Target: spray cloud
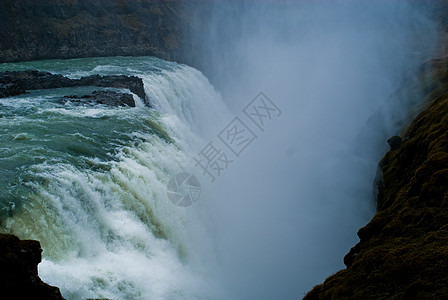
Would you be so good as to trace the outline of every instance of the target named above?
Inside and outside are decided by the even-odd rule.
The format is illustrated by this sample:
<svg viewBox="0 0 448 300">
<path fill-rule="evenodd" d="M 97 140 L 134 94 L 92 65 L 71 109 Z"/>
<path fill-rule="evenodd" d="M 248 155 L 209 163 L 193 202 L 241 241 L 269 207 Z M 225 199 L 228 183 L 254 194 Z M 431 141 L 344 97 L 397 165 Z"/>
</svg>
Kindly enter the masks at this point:
<svg viewBox="0 0 448 300">
<path fill-rule="evenodd" d="M 430 54 L 436 38 L 434 25 L 424 14 L 427 5 L 402 1 L 218 1 L 210 5 L 212 13 L 198 21 L 200 30 L 191 36 L 201 44 L 203 70 L 222 94 L 225 102 L 236 116 L 253 97 L 262 91 L 282 109 L 283 114 L 244 152 L 242 156 L 212 187 L 213 195 L 205 205 L 210 211 L 218 255 L 222 268 L 218 271 L 232 299 L 297 299 L 325 278 L 343 267 L 342 258 L 357 241 L 356 232 L 373 216 L 375 208 L 372 188 L 377 163 L 386 150 L 386 139 L 400 130 L 391 116 L 396 116 L 397 111 L 405 112 L 409 104 L 402 100 L 398 106 L 392 94 L 403 84 L 403 78 L 412 78 L 423 56 Z M 372 118 L 379 111 L 383 112 L 380 117 Z"/>
</svg>

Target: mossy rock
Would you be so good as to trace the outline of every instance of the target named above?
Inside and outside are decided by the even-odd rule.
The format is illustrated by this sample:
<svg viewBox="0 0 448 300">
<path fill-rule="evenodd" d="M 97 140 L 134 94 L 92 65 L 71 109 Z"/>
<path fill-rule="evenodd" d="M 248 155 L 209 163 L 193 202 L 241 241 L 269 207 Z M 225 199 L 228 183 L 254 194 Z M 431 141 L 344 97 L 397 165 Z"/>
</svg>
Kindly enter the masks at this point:
<svg viewBox="0 0 448 300">
<path fill-rule="evenodd" d="M 416 117 L 400 139 L 396 137 L 392 149 L 385 155 L 380 164 L 383 176 L 379 184 L 377 213 L 367 225 L 359 230 L 360 241 L 347 255 L 344 260 L 348 268 L 331 276 L 322 284 L 315 287 L 305 296 L 305 300 L 322 299 L 447 299 L 448 295 L 448 92 L 447 59 L 433 61 L 434 65 L 427 76 L 435 80 L 428 87 L 426 99 L 426 109 Z"/>
</svg>

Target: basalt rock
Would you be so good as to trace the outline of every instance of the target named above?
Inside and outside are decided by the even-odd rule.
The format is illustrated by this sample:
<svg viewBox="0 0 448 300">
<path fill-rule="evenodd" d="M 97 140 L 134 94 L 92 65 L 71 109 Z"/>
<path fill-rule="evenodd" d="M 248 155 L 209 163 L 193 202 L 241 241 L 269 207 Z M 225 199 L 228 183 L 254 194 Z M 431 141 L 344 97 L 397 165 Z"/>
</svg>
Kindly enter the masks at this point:
<svg viewBox="0 0 448 300">
<path fill-rule="evenodd" d="M 85 86 L 111 87 L 118 88 L 126 88 L 140 97 L 140 98 L 145 99 L 145 92 L 143 82 L 141 78 L 135 76 L 115 75 L 107 76 L 91 75 L 93 76 L 83 77 L 78 80 L 74 80 L 76 85 Z"/>
<path fill-rule="evenodd" d="M 59 300 L 64 299 L 61 294 L 58 288 L 49 285 L 45 283 L 39 278 L 37 265 L 41 262 L 42 256 L 41 257 L 42 250 L 39 242 L 32 240 L 21 240 L 14 235 L 4 234 L 0 234 L 0 289 L 2 299 L 16 299 L 20 300 L 31 299 Z"/>
<path fill-rule="evenodd" d="M 26 93 L 26 90 L 22 87 L 14 83 L 0 83 L 0 98 L 2 98 L 14 96 Z"/>
<path fill-rule="evenodd" d="M 126 88 L 140 97 L 140 98 L 145 99 L 145 94 L 144 85 L 142 79 L 138 77 L 121 75 L 105 76 L 95 75 L 79 78 L 81 79 L 72 79 L 58 74 L 54 74 L 47 72 L 42 72 L 34 70 L 29 70 L 25 71 L 8 71 L 0 73 L 0 98 L 23 94 L 28 90 L 44 89 L 68 87 L 83 86 L 114 87 L 112 88 Z"/>
<path fill-rule="evenodd" d="M 66 87 L 74 86 L 75 84 L 72 80 L 61 75 L 54 74 L 47 72 L 41 72 L 34 70 L 30 70 L 28 71 L 8 71 L 0 73 L 0 84 L 5 86 L 16 87 L 20 88 L 23 92 L 26 90 L 44 89 Z"/>
<path fill-rule="evenodd" d="M 111 106 L 122 106 L 135 107 L 135 102 L 133 97 L 131 94 L 112 92 L 114 91 L 95 91 L 89 95 L 78 96 L 74 95 L 65 96 L 64 98 L 75 102 L 91 102 L 95 104 L 101 104 Z"/>
<path fill-rule="evenodd" d="M 191 15 L 187 13 L 188 6 L 194 6 L 190 13 L 196 13 L 198 9 L 207 5 L 206 1 L 152 0 L 125 1 L 121 0 L 89 0 L 46 0 L 42 1 L 28 0 L 1 0 L 0 5 L 0 62 L 8 62 L 43 59 L 68 58 L 118 56 L 155 56 L 163 59 L 179 61 L 190 64 L 197 53 L 193 44 L 188 38 L 188 33 L 198 27 Z"/>
</svg>

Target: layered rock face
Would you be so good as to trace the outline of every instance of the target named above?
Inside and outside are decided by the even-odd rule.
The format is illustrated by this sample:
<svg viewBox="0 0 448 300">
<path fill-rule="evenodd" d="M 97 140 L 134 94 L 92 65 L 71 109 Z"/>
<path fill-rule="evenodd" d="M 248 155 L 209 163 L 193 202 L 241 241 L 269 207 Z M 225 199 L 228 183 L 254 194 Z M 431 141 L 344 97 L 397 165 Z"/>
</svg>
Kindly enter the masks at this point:
<svg viewBox="0 0 448 300">
<path fill-rule="evenodd" d="M 0 62 L 9 62 L 42 59 L 117 56 L 155 56 L 160 58 L 188 63 L 192 63 L 195 49 L 186 37 L 186 33 L 194 26 L 191 16 L 184 11 L 191 1 L 158 0 L 140 0 L 136 1 L 114 0 L 103 1 L 99 0 L 50 0 L 46 1 L 24 0 L 19 1 L 11 0 L 0 1 Z M 197 2 L 196 7 L 203 6 Z"/>
<path fill-rule="evenodd" d="M 377 213 L 369 223 L 358 231 L 360 242 L 343 258 L 347 268 L 330 277 L 322 284 L 317 286 L 305 296 L 305 300 L 320 299 L 444 299 L 448 293 L 448 71 L 446 58 L 430 62 L 434 69 L 427 75 L 433 80 L 425 100 L 429 107 L 417 116 L 401 138 L 395 137 L 389 140 L 391 148 L 380 163 L 382 178 L 378 183 Z"/>
<path fill-rule="evenodd" d="M 0 234 L 0 284 L 2 299 L 36 299 L 57 300 L 64 299 L 61 294 L 58 288 L 49 285 L 45 283 L 39 278 L 37 266 L 42 261 L 42 250 L 38 241 L 28 240 L 21 240 L 13 235 L 5 234 Z"/>
</svg>

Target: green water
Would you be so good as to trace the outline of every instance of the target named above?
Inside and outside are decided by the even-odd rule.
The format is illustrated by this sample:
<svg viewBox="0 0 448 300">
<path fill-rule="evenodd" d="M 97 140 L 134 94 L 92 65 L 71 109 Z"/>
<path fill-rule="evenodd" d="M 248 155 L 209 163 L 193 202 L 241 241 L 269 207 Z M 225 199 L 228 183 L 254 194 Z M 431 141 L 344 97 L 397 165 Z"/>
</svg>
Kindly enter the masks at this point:
<svg viewBox="0 0 448 300">
<path fill-rule="evenodd" d="M 0 71 L 35 69 L 73 77 L 94 75 L 132 75 L 142 77 L 147 95 L 155 109 L 146 108 L 140 99 L 136 107 L 115 107 L 68 101 L 63 95 L 82 95 L 105 88 L 83 87 L 29 91 L 24 95 L 0 99 L 0 231 L 15 234 L 22 238 L 39 240 L 44 250 L 39 272 L 44 281 L 59 287 L 67 299 L 105 298 L 124 299 L 209 299 L 210 291 L 196 268 L 207 261 L 195 247 L 206 244 L 194 211 L 183 210 L 173 205 L 166 197 L 166 185 L 173 174 L 192 169 L 191 154 L 194 145 L 200 145 L 202 141 L 195 130 L 201 127 L 200 120 L 207 120 L 211 105 L 220 110 L 220 97 L 202 74 L 193 68 L 150 57 L 125 58 L 117 57 L 26 62 L 22 63 L 0 64 Z"/>
<path fill-rule="evenodd" d="M 94 74 L 107 75 L 116 75 L 120 74 L 133 75 L 137 75 L 155 73 L 159 73 L 163 71 L 172 71 L 179 68 L 179 64 L 162 60 L 154 57 L 100 57 L 98 58 L 88 58 L 53 60 L 44 60 L 14 63 L 0 64 L 0 72 L 5 71 L 38 70 L 65 75 L 69 75 L 73 77 L 80 77 Z"/>
<path fill-rule="evenodd" d="M 2 176 L 0 180 L 0 205 L 5 207 L 8 202 L 14 202 L 18 210 L 33 191 L 30 183 L 40 179 L 30 171 L 35 164 L 69 164 L 78 168 L 87 168 L 91 169 L 105 167 L 91 161 L 102 161 L 115 160 L 118 149 L 124 146 L 137 146 L 145 140 L 135 134 L 136 130 L 149 135 L 164 138 L 164 133 L 160 131 L 162 127 L 158 122 L 158 113 L 147 108 L 115 108 L 67 102 L 62 96 L 69 94 L 84 94 L 88 89 L 62 89 L 32 92 L 24 96 L 12 97 L 2 101 L 0 120 L 0 160 L 2 168 Z M 5 216 L 6 210 L 2 210 L 1 216 Z M 139 120 L 138 125 L 134 120 Z"/>
</svg>

